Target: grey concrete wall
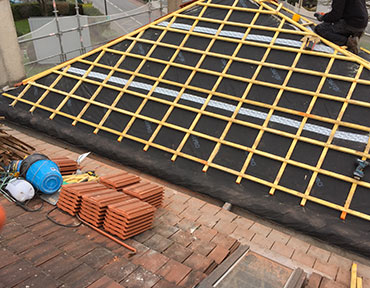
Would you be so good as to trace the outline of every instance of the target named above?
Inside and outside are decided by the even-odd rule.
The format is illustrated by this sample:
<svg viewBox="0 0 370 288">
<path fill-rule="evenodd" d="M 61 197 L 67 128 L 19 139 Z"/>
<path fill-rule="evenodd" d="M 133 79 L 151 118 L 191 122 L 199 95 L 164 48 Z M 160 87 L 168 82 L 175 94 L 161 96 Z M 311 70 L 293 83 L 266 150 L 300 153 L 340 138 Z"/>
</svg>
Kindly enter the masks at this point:
<svg viewBox="0 0 370 288">
<path fill-rule="evenodd" d="M 1 21 L 0 30 L 0 89 L 5 86 L 13 84 L 22 80 L 25 78 L 25 73 L 22 54 L 18 45 L 16 32 L 10 5 L 9 0 L 0 0 L 0 17 Z"/>
<path fill-rule="evenodd" d="M 171 13 L 179 9 L 181 4 L 182 4 L 182 0 L 168 0 L 168 13 Z"/>
</svg>

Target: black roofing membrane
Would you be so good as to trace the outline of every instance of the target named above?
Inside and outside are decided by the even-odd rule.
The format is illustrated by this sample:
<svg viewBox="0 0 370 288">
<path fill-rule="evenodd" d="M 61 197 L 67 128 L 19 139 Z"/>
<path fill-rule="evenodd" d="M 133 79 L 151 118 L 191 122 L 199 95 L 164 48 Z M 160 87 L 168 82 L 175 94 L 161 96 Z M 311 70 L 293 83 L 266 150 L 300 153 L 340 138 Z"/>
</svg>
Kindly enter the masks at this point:
<svg viewBox="0 0 370 288">
<path fill-rule="evenodd" d="M 210 167 L 206 173 L 201 172 L 204 165 L 178 156 L 175 162 L 170 160 L 173 154 L 151 147 L 144 153 L 144 144 L 124 138 L 121 143 L 116 140 L 119 136 L 103 130 L 93 135 L 94 127 L 78 122 L 76 126 L 71 126 L 73 120 L 57 114 L 53 120 L 48 119 L 51 113 L 39 108 L 29 114 L 30 105 L 20 102 L 9 108 L 12 99 L 0 96 L 0 113 L 9 120 L 40 131 L 111 159 L 174 183 L 236 205 L 260 216 L 331 243 L 370 257 L 370 226 L 368 221 L 347 214 L 346 221 L 341 220 L 339 211 L 308 201 L 304 207 L 299 206 L 301 198 L 276 190 L 273 196 L 269 195 L 270 187 L 245 179 L 236 185 L 237 176 Z M 176 83 L 162 83 L 136 76 L 131 80 L 141 85 L 130 85 L 120 97 L 120 91 L 104 87 L 94 100 L 109 106 L 119 97 L 116 108 L 135 113 L 153 85 L 166 90 L 155 90 L 142 108 L 140 115 L 161 121 L 170 107 L 169 103 L 157 101 L 173 102 L 180 90 L 184 92 L 178 103 L 189 108 L 175 107 L 166 122 L 187 129 L 198 115 L 192 108 L 201 109 L 207 99 L 214 101 L 205 108 L 193 130 L 219 139 L 228 123 L 222 117 L 231 117 L 248 85 L 248 81 L 234 80 L 231 75 L 252 79 L 258 65 L 235 61 L 227 70 L 228 75 L 218 82 L 218 76 L 197 71 L 186 89 L 182 87 L 197 64 L 211 39 L 191 36 L 183 46 L 195 48 L 197 52 L 181 51 L 173 62 L 187 66 L 179 67 L 171 66 L 162 78 Z M 282 69 L 264 66 L 256 79 L 263 82 L 252 86 L 246 98 L 253 102 L 240 105 L 244 112 L 235 116 L 237 120 L 270 128 L 293 134 L 297 133 L 303 114 L 312 105 L 311 114 L 336 120 L 344 102 L 319 98 L 315 99 L 307 92 L 283 91 L 269 122 L 264 117 L 271 111 L 258 103 L 272 105 L 279 94 L 279 89 L 262 85 L 267 82 L 282 85 L 288 72 Z M 285 157 L 294 140 L 265 130 L 257 147 L 259 151 L 270 153 L 272 158 L 254 153 L 245 173 L 262 180 L 274 182 L 282 164 L 276 157 Z M 351 186 L 348 182 L 318 173 L 310 195 L 343 206 Z M 356 156 L 328 148 L 321 168 L 351 177 L 355 167 Z M 280 180 L 279 185 L 304 193 L 314 172 L 288 164 Z M 241 170 L 248 155 L 247 151 L 221 144 L 213 162 L 236 171 Z M 261 130 L 238 122 L 231 125 L 224 140 L 252 148 Z M 315 167 L 325 147 L 298 140 L 290 159 Z M 196 135 L 190 135 L 181 151 L 206 161 L 216 146 L 215 142 Z M 174 150 L 179 146 L 186 133 L 163 125 L 153 142 Z M 370 127 L 369 108 L 349 104 L 343 115 L 343 121 Z M 136 118 L 126 133 L 144 140 L 149 140 L 159 125 L 145 119 Z M 322 77 L 293 72 L 287 86 L 315 92 Z M 328 78 L 321 89 L 322 93 L 345 98 L 352 82 Z M 350 208 L 370 215 L 370 189 L 358 186 Z M 328 63 L 327 58 L 310 55 L 301 55 L 296 67 L 324 72 Z M 279 65 L 292 66 L 296 53 L 272 49 L 265 61 Z M 123 131 L 132 117 L 113 110 L 103 126 L 118 131 Z M 129 71 L 135 71 L 142 59 L 128 56 L 119 67 L 125 71 L 115 71 L 113 77 L 126 81 L 131 78 Z M 244 44 L 236 57 L 261 61 L 267 49 Z M 200 68 L 222 73 L 228 62 L 228 58 L 206 56 Z M 357 64 L 335 59 L 331 73 L 353 77 Z M 81 118 L 98 125 L 108 108 L 91 105 Z M 149 60 L 138 72 L 158 78 L 165 68 L 164 64 Z M 76 117 L 85 105 L 81 100 L 70 98 L 60 111 Z M 231 56 L 238 44 L 216 40 L 210 51 Z M 74 94 L 89 99 L 99 87 L 95 84 L 83 82 Z M 167 61 L 171 58 L 175 50 L 158 45 L 150 57 Z M 65 97 L 51 91 L 41 104 L 56 109 Z M 333 144 L 364 152 L 366 144 L 334 138 Z M 79 80 L 64 76 L 54 89 L 69 92 Z M 22 98 L 35 103 L 46 90 L 32 86 Z M 368 85 L 357 84 L 352 98 L 368 102 Z M 161 42 L 179 45 L 186 34 L 167 32 Z M 254 14 L 234 11 L 229 21 L 248 23 L 252 20 Z M 107 52 L 98 63 L 113 67 L 122 55 Z M 301 135 L 308 138 L 326 142 L 329 137 L 325 131 L 319 133 L 307 130 L 302 131 Z M 144 56 L 151 49 L 151 44 L 137 42 L 130 53 Z M 101 67 L 94 67 L 95 76 L 91 75 L 90 80 L 101 82 L 111 70 Z M 206 17 L 222 20 L 226 15 L 224 9 L 207 8 Z M 152 26 L 146 30 L 142 38 L 156 40 L 163 31 Z M 309 118 L 306 123 L 331 130 L 334 125 L 318 119 Z M 265 15 L 259 19 L 258 24 L 273 27 L 277 27 L 275 18 Z M 132 41 L 123 40 L 109 48 L 126 52 Z M 54 72 L 35 82 L 49 86 L 58 77 Z M 240 0 L 237 7 L 259 8 L 253 2 Z M 340 131 L 366 135 L 364 131 L 338 126 Z M 216 95 L 211 96 L 205 91 L 215 89 L 216 92 L 224 93 L 232 97 L 227 99 Z M 188 9 L 183 14 L 198 15 L 203 6 Z M 71 67 L 88 70 L 89 64 L 76 62 Z M 109 85 L 119 88 L 125 86 L 124 82 L 107 81 Z M 211 2 L 231 6 L 233 1 L 216 0 Z M 23 86 L 8 93 L 17 96 L 23 90 Z M 83 59 L 94 62 L 99 52 Z M 289 125 L 279 122 L 281 118 L 293 120 Z M 370 182 L 370 172 L 365 173 L 363 181 Z M 253 29 L 254 34 L 265 35 L 262 30 Z M 288 39 L 298 39 L 296 35 L 282 35 Z M 363 72 L 360 78 L 369 79 L 369 73 Z M 199 26 L 216 28 L 211 25 L 201 22 Z M 295 114 L 278 110 L 293 109 Z M 214 117 L 206 113 L 217 113 L 221 118 Z M 284 29 L 293 29 L 291 25 L 285 24 Z M 175 23 L 189 23 L 181 19 Z M 74 72 L 67 73 L 81 77 Z"/>
</svg>

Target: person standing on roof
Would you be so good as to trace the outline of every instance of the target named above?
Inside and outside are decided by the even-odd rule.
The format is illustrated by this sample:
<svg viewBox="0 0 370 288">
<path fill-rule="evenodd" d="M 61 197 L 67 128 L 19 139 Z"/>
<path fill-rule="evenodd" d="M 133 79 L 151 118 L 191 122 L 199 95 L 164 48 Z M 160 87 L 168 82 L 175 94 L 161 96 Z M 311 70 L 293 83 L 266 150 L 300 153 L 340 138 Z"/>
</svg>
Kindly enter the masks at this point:
<svg viewBox="0 0 370 288">
<path fill-rule="evenodd" d="M 323 22 L 315 27 L 315 32 L 324 38 L 338 45 L 342 46 L 346 45 L 349 51 L 357 55 L 359 52 L 359 39 L 363 34 L 368 22 L 368 12 L 367 12 L 365 0 L 332 0 L 332 10 L 328 13 L 325 14 L 319 13 L 314 14 L 318 20 Z"/>
</svg>

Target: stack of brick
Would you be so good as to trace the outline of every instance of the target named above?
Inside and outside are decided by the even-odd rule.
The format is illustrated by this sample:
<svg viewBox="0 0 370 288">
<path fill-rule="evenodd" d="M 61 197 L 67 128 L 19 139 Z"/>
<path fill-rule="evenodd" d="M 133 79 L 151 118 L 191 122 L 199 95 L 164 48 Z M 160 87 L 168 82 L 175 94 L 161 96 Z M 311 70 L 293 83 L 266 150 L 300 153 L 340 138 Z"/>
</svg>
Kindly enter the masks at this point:
<svg viewBox="0 0 370 288">
<path fill-rule="evenodd" d="M 84 195 L 82 198 L 81 208 L 79 212 L 79 215 L 82 219 L 95 226 L 98 227 L 102 226 L 105 216 L 106 210 L 108 205 L 117 203 L 121 203 L 126 200 L 128 200 L 132 197 L 121 192 L 118 192 L 112 189 L 105 189 L 105 190 L 100 192 L 103 192 L 96 195 Z"/>
<path fill-rule="evenodd" d="M 83 183 L 79 183 L 64 185 L 62 186 L 57 204 L 57 207 L 71 215 L 74 216 L 79 212 L 81 204 L 82 196 L 84 195 L 98 193 L 105 190 L 106 188 L 105 186 L 96 182 L 85 182 Z"/>
<path fill-rule="evenodd" d="M 162 206 L 164 197 L 164 187 L 148 182 L 141 182 L 136 184 L 128 186 L 122 189 L 123 192 L 150 204 L 156 208 L 158 208 Z"/>
<path fill-rule="evenodd" d="M 53 158 L 50 160 L 57 164 L 62 175 L 68 175 L 75 174 L 75 173 L 79 167 L 76 161 L 74 160 L 72 160 L 67 157 L 56 157 L 58 158 Z"/>
<path fill-rule="evenodd" d="M 131 174 L 125 171 L 119 171 L 121 172 L 115 174 L 102 177 L 100 177 L 99 182 L 108 187 L 116 190 L 120 190 L 126 186 L 140 182 L 141 178 L 140 177 L 133 174 Z"/>
<path fill-rule="evenodd" d="M 108 209 L 106 215 L 103 226 L 105 230 L 118 237 L 124 240 L 131 237 L 141 233 L 151 228 L 153 222 L 155 209 L 152 205 L 135 198 L 133 198 L 123 202 L 115 204 L 108 205 Z"/>
</svg>

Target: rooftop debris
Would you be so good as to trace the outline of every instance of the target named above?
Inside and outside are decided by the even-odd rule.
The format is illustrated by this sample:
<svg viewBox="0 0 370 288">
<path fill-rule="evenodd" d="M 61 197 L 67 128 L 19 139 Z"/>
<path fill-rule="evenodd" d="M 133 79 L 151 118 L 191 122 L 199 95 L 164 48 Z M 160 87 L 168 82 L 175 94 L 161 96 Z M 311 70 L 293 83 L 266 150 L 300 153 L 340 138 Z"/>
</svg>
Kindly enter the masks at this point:
<svg viewBox="0 0 370 288">
<path fill-rule="evenodd" d="M 11 160 L 22 160 L 27 156 L 33 153 L 35 149 L 31 146 L 7 133 L 2 124 L 0 124 L 0 163 L 4 166 L 9 165 Z M 0 167 L 0 171 L 4 169 L 3 167 Z M 1 120 L 5 119 L 0 117 L 0 121 Z"/>
</svg>

